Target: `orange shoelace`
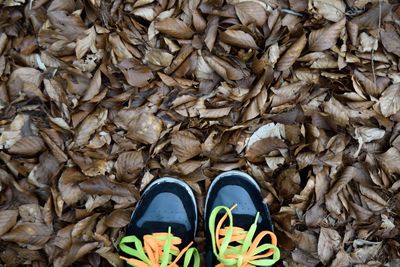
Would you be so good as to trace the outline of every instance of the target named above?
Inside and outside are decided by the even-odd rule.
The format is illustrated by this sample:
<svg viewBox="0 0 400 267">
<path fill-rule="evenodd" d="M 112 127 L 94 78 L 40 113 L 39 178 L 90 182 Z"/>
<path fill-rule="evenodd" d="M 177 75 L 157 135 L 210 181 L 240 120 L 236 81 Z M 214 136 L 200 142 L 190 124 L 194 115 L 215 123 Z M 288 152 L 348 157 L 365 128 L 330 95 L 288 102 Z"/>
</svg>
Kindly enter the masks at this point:
<svg viewBox="0 0 400 267">
<path fill-rule="evenodd" d="M 194 266 L 200 266 L 200 260 L 198 252 L 195 248 L 190 248 L 194 242 L 192 242 L 183 249 L 181 251 L 177 246 L 183 243 L 181 239 L 172 235 L 169 228 L 167 233 L 155 233 L 151 235 L 146 235 L 143 237 L 144 247 L 141 241 L 135 236 L 127 236 L 121 239 L 121 241 L 119 245 L 122 251 L 135 258 L 129 258 L 121 256 L 119 257 L 129 264 L 136 267 L 179 267 L 177 264 L 180 259 L 185 255 L 183 266 L 188 266 L 192 258 L 194 259 Z M 133 248 L 127 245 L 129 243 L 134 244 L 135 248 Z M 176 258 L 172 261 L 173 255 Z"/>
<path fill-rule="evenodd" d="M 280 257 L 280 252 L 277 246 L 277 239 L 274 233 L 267 231 L 262 231 L 253 239 L 257 226 L 257 222 L 259 217 L 259 213 L 257 213 L 255 221 L 247 232 L 242 228 L 233 226 L 233 217 L 231 211 L 238 205 L 234 205 L 231 209 L 223 206 L 216 207 L 211 214 L 209 226 L 211 234 L 214 253 L 220 263 L 216 267 L 236 266 L 241 267 L 248 267 L 272 265 L 278 261 Z M 215 219 L 220 210 L 225 210 L 226 212 L 215 227 Z M 265 236 L 269 236 L 271 240 L 270 244 L 259 244 Z M 222 225 L 229 216 L 230 224 L 222 229 Z M 232 242 L 235 242 L 239 245 L 231 245 Z"/>
</svg>

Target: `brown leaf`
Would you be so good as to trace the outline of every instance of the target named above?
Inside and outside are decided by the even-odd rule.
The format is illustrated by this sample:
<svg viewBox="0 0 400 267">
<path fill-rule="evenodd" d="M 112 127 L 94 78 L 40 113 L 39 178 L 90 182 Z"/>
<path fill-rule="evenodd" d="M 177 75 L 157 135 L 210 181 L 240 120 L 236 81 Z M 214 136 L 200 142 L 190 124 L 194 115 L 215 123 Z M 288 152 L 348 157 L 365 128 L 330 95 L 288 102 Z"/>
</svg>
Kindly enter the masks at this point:
<svg viewBox="0 0 400 267">
<path fill-rule="evenodd" d="M 254 162 L 260 162 L 264 161 L 264 156 L 271 152 L 275 150 L 286 148 L 287 148 L 287 146 L 283 141 L 278 138 L 274 137 L 268 137 L 255 142 L 247 149 L 245 156 L 249 161 Z"/>
<path fill-rule="evenodd" d="M 343 19 L 331 25 L 325 27 L 318 30 L 312 31 L 309 36 L 309 49 L 312 51 L 323 51 L 329 49 L 334 46 L 337 42 L 337 40 L 341 32 L 344 28 L 346 23 L 346 19 L 344 17 Z"/>
<path fill-rule="evenodd" d="M 333 0 L 329 1 L 319 0 L 313 0 L 312 2 L 313 6 L 318 10 L 316 11 L 326 19 L 332 21 L 337 22 L 342 19 L 345 15 L 346 7 L 346 5 L 343 0 Z"/>
<path fill-rule="evenodd" d="M 194 33 L 186 23 L 181 20 L 177 18 L 168 18 L 162 20 L 155 23 L 155 28 L 162 33 L 166 34 L 172 37 L 186 39 L 188 39 L 192 37 Z"/>
<path fill-rule="evenodd" d="M 67 168 L 62 174 L 58 182 L 58 187 L 60 191 L 62 199 L 64 200 L 67 205 L 72 205 L 76 203 L 84 196 L 85 196 L 85 192 L 82 191 L 79 186 L 79 183 L 89 178 L 87 177 L 80 172 L 77 168 Z"/>
<path fill-rule="evenodd" d="M 107 119 L 108 111 L 107 109 L 99 108 L 94 112 L 85 118 L 85 119 L 79 126 L 76 132 L 75 136 L 75 140 L 74 147 L 79 147 L 87 144 L 92 134 L 96 132 L 99 128 L 101 128 Z"/>
<path fill-rule="evenodd" d="M 240 30 L 229 30 L 229 29 L 225 31 L 220 33 L 219 35 L 222 41 L 226 43 L 231 45 L 236 46 L 243 48 L 249 48 L 258 49 L 258 47 L 253 37 L 249 34 Z"/>
<path fill-rule="evenodd" d="M 95 46 L 96 36 L 96 32 L 94 26 L 93 26 L 84 32 L 86 36 L 77 40 L 76 44 L 76 48 L 75 48 L 77 59 L 81 59 L 89 50 L 90 48 L 94 53 L 96 50 Z"/>
<path fill-rule="evenodd" d="M 173 55 L 167 52 L 160 49 L 152 49 L 148 51 L 147 51 L 144 59 L 145 61 L 156 66 L 163 67 L 169 67 L 174 57 Z"/>
<path fill-rule="evenodd" d="M 307 39 L 304 33 L 303 35 L 294 42 L 285 52 L 282 57 L 281 56 L 278 62 L 277 61 L 276 67 L 278 71 L 283 71 L 289 69 L 294 63 L 300 55 L 305 46 L 307 42 Z"/>
<path fill-rule="evenodd" d="M 120 154 L 114 166 L 117 172 L 118 177 L 124 181 L 129 182 L 136 180 L 137 176 L 140 174 L 144 167 L 143 156 L 141 151 L 132 151 L 128 152 L 125 152 Z"/>
<path fill-rule="evenodd" d="M 77 242 L 72 244 L 72 245 L 69 249 L 65 250 L 59 255 L 54 259 L 54 267 L 70 266 L 76 261 L 84 256 L 89 253 L 97 247 L 99 243 L 97 242 L 92 242 L 88 243 L 82 242 Z"/>
<path fill-rule="evenodd" d="M 124 227 L 129 223 L 132 211 L 133 210 L 127 209 L 129 210 L 116 210 L 114 211 L 106 217 L 105 222 L 105 223 L 108 227 L 115 228 L 120 228 Z"/>
<path fill-rule="evenodd" d="M 318 255 L 320 258 L 323 264 L 328 264 L 328 263 L 335 255 L 338 251 L 340 247 L 341 241 L 342 238 L 338 232 L 332 229 L 328 228 L 321 228 L 321 229 L 318 241 Z"/>
<path fill-rule="evenodd" d="M 388 117 L 396 113 L 400 110 L 400 83 L 396 83 L 386 88 L 379 99 L 379 103 L 381 112 L 383 116 Z"/>
<path fill-rule="evenodd" d="M 112 195 L 125 197 L 126 196 L 132 196 L 132 193 L 127 187 L 122 184 L 114 182 L 109 181 L 106 177 L 102 176 L 92 178 L 79 183 L 79 188 L 83 191 L 89 194 L 106 195 Z"/>
<path fill-rule="evenodd" d="M 179 162 L 183 162 L 196 156 L 201 153 L 201 145 L 199 141 L 194 134 L 193 134 L 189 131 L 180 131 L 173 134 L 171 139 L 171 143 L 173 148 L 173 152 L 176 157 L 177 157 Z"/>
<path fill-rule="evenodd" d="M 381 40 L 384 47 L 388 52 L 393 53 L 398 56 L 400 57 L 400 38 L 399 34 L 394 31 L 381 31 L 380 34 Z"/>
<path fill-rule="evenodd" d="M 150 113 L 142 113 L 136 117 L 129 123 L 127 137 L 139 142 L 147 144 L 152 144 L 158 141 L 163 127 L 162 122 L 159 118 Z"/>
<path fill-rule="evenodd" d="M 239 80 L 244 78 L 247 74 L 245 70 L 236 68 L 226 61 L 223 60 L 215 56 L 211 55 L 212 56 L 204 56 L 204 58 L 211 68 L 227 81 L 234 80 Z"/>
<path fill-rule="evenodd" d="M 390 4 L 383 2 L 381 3 L 377 3 L 371 8 L 366 12 L 361 15 L 356 17 L 351 20 L 352 23 L 357 25 L 359 30 L 363 30 L 366 29 L 371 30 L 376 29 L 380 26 L 379 24 L 384 17 L 389 13 L 392 7 Z"/>
<path fill-rule="evenodd" d="M 43 77 L 41 72 L 33 68 L 25 67 L 21 67 L 23 68 L 18 68 L 13 71 L 8 79 L 9 95 L 11 99 L 15 99 L 18 95 L 21 90 L 24 86 L 24 83 L 30 83 L 36 86 L 36 87 L 40 87 Z"/>
<path fill-rule="evenodd" d="M 378 88 L 374 82 L 369 79 L 360 72 L 358 70 L 354 70 L 354 75 L 359 83 L 363 86 L 362 87 L 367 94 L 377 97 L 381 93 L 379 88 Z"/>
<path fill-rule="evenodd" d="M 267 15 L 266 11 L 262 5 L 260 3 L 251 1 L 243 1 L 245 2 L 240 2 L 235 5 L 235 10 L 238 17 L 242 24 L 247 26 L 249 24 L 254 23 L 258 26 L 260 27 L 264 25 L 267 19 Z"/>
<path fill-rule="evenodd" d="M 35 136 L 26 136 L 19 140 L 13 145 L 9 148 L 8 152 L 12 154 L 15 154 L 25 156 L 33 156 L 39 153 L 45 149 L 45 145 L 41 137 Z"/>
<path fill-rule="evenodd" d="M 18 210 L 2 210 L 4 211 L 0 211 L 0 236 L 1 236 L 6 233 L 16 224 L 18 215 Z"/>
<path fill-rule="evenodd" d="M 230 112 L 232 108 L 230 107 L 225 107 L 225 108 L 207 109 L 199 109 L 200 118 L 220 118 L 228 115 Z"/>
<path fill-rule="evenodd" d="M 5 234 L 0 237 L 3 241 L 13 242 L 41 247 L 50 239 L 52 232 L 46 225 L 39 223 L 18 223 L 12 230 Z"/>
<path fill-rule="evenodd" d="M 216 40 L 218 27 L 219 23 L 219 17 L 217 16 L 211 16 L 209 20 L 208 21 L 207 26 L 205 32 L 205 39 L 204 41 L 209 51 L 212 51 Z"/>
<path fill-rule="evenodd" d="M 382 167 L 387 173 L 392 174 L 400 174 L 400 163 L 399 165 L 400 159 L 400 153 L 396 148 L 392 147 L 385 152 L 385 153 L 377 155 L 377 159 Z"/>
<path fill-rule="evenodd" d="M 90 82 L 89 86 L 84 95 L 82 99 L 82 101 L 87 101 L 91 100 L 100 92 L 101 86 L 101 73 L 100 69 L 98 69 Z"/>
</svg>

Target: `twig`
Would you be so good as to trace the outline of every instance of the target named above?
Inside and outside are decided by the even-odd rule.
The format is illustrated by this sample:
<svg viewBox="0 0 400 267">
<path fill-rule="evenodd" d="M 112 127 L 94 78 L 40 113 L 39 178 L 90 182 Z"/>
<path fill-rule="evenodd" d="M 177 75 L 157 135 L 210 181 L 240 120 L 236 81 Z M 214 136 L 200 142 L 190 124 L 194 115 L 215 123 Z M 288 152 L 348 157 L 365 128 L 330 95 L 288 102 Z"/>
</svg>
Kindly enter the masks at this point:
<svg viewBox="0 0 400 267">
<path fill-rule="evenodd" d="M 375 69 L 374 62 L 374 50 L 372 50 L 371 53 L 371 60 L 372 70 L 373 74 L 374 84 L 377 85 Z M 381 21 L 381 0 L 379 0 L 378 6 L 379 4 L 379 9 L 378 26 L 378 35 L 380 38 Z"/>
<path fill-rule="evenodd" d="M 280 10 L 282 11 L 282 12 L 297 16 L 302 17 L 304 17 L 304 15 L 300 13 L 289 9 L 284 8 Z"/>
</svg>

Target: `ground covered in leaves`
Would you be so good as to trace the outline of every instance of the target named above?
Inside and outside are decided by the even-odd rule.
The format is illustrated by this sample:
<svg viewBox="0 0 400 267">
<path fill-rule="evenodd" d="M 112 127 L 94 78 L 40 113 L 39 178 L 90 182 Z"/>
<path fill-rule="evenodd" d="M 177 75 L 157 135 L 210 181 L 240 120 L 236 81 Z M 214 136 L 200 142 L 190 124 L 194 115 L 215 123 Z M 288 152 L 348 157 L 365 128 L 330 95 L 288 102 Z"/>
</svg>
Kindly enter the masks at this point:
<svg viewBox="0 0 400 267">
<path fill-rule="evenodd" d="M 240 169 L 254 176 L 262 187 L 266 202 L 270 206 L 282 252 L 281 266 L 400 266 L 400 248 L 400 60 L 400 4 L 395 0 L 127 0 L 0 0 L 0 266 L 121 266 L 116 247 L 143 188 L 153 179 L 165 175 L 177 176 L 188 182 L 196 194 L 201 214 L 205 192 L 213 177 L 222 171 Z M 197 242 L 203 246 L 203 233 L 199 231 Z"/>
</svg>

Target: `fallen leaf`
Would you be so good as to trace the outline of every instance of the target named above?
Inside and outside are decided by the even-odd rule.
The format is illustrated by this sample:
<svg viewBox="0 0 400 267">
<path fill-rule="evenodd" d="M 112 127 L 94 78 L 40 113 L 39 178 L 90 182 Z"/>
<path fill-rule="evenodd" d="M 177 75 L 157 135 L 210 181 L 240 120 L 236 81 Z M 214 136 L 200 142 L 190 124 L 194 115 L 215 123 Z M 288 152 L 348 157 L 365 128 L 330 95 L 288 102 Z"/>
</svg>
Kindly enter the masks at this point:
<svg viewBox="0 0 400 267">
<path fill-rule="evenodd" d="M 18 210 L 2 210 L 4 211 L 0 211 L 0 236 L 1 236 L 6 233 L 16 224 L 18 215 Z"/>
<path fill-rule="evenodd" d="M 132 196 L 132 192 L 125 186 L 119 183 L 109 181 L 106 177 L 102 176 L 97 177 L 93 178 L 80 182 L 79 184 L 79 188 L 86 193 L 90 194 L 105 195 L 126 196 Z"/>
<path fill-rule="evenodd" d="M 79 126 L 76 132 L 75 139 L 74 147 L 79 147 L 87 144 L 90 138 L 95 131 L 100 128 L 106 122 L 108 113 L 108 110 L 106 109 L 99 108 L 94 112 L 87 117 L 85 119 Z"/>
<path fill-rule="evenodd" d="M 25 156 L 33 156 L 39 153 L 45 149 L 45 146 L 43 141 L 41 137 L 35 136 L 27 136 L 20 139 L 14 144 L 9 148 L 8 152 L 12 154 L 15 154 Z"/>
<path fill-rule="evenodd" d="M 144 60 L 149 63 L 154 65 L 162 67 L 169 67 L 174 57 L 169 53 L 165 51 L 156 49 L 153 49 L 145 53 L 146 54 Z"/>
<path fill-rule="evenodd" d="M 85 196 L 85 192 L 82 191 L 79 186 L 79 183 L 89 178 L 84 175 L 76 168 L 67 168 L 62 174 L 58 182 L 58 187 L 60 191 L 62 199 L 68 205 L 72 205 L 76 203 Z"/>
<path fill-rule="evenodd" d="M 161 132 L 163 127 L 162 122 L 159 118 L 149 113 L 142 113 L 136 117 L 129 123 L 127 136 L 133 140 L 147 144 L 152 144 L 158 141 Z"/>
<path fill-rule="evenodd" d="M 251 23 L 255 23 L 256 25 L 260 27 L 264 25 L 267 19 L 267 13 L 266 11 L 260 2 L 248 1 L 245 1 L 235 4 L 235 10 L 238 17 L 242 24 L 247 26 Z"/>
<path fill-rule="evenodd" d="M 396 148 L 392 147 L 391 147 L 384 153 L 380 154 L 376 156 L 383 169 L 389 173 L 390 174 L 396 173 L 399 174 L 400 172 L 400 166 L 398 163 L 400 159 L 400 153 Z"/>
<path fill-rule="evenodd" d="M 346 19 L 345 18 L 333 24 L 318 30 L 314 31 L 311 32 L 309 36 L 309 49 L 312 51 L 323 51 L 329 49 L 334 46 L 337 42 L 337 38 L 338 39 L 341 32 L 344 28 L 346 23 Z"/>
<path fill-rule="evenodd" d="M 259 162 L 264 160 L 264 156 L 265 156 L 270 152 L 274 151 L 275 150 L 286 148 L 287 146 L 281 139 L 274 137 L 267 137 L 269 138 L 264 138 L 255 142 L 250 146 L 247 149 L 245 156 L 252 162 Z"/>
<path fill-rule="evenodd" d="M 173 134 L 171 139 L 171 143 L 173 148 L 173 152 L 176 157 L 177 157 L 179 162 L 183 162 L 196 156 L 201 153 L 201 145 L 199 141 L 194 134 L 193 134 L 189 131 L 180 131 Z"/>
<path fill-rule="evenodd" d="M 251 35 L 240 30 L 229 30 L 229 29 L 225 31 L 220 33 L 220 37 L 222 41 L 226 43 L 231 45 L 236 46 L 243 48 L 250 48 L 257 49 L 258 47 L 254 39 Z"/>
<path fill-rule="evenodd" d="M 0 238 L 1 239 L 8 242 L 15 242 L 20 244 L 31 245 L 41 247 L 51 238 L 52 230 L 45 225 L 40 223 L 19 223 L 14 227 L 7 233 L 2 235 Z"/>
<path fill-rule="evenodd" d="M 341 242 L 342 239 L 338 232 L 332 229 L 328 228 L 321 228 L 319 237 L 318 242 L 318 255 L 320 258 L 323 264 L 328 264 L 328 263 L 335 255 L 338 252 Z"/>
<path fill-rule="evenodd" d="M 399 34 L 393 31 L 381 31 L 380 34 L 381 40 L 384 47 L 388 52 L 393 53 L 396 55 L 400 57 L 400 38 Z"/>
<path fill-rule="evenodd" d="M 96 52 L 95 44 L 96 38 L 96 32 L 94 26 L 92 26 L 92 27 L 85 31 L 86 36 L 77 40 L 76 44 L 76 48 L 75 48 L 77 59 L 80 59 L 85 56 L 87 52 L 88 52 L 90 48 L 92 52 Z"/>
<path fill-rule="evenodd" d="M 162 20 L 155 23 L 155 28 L 162 33 L 163 33 L 172 37 L 186 39 L 188 39 L 192 37 L 194 33 L 186 23 L 176 18 L 167 18 Z"/>
<path fill-rule="evenodd" d="M 116 161 L 114 166 L 117 172 L 118 177 L 122 180 L 127 182 L 131 182 L 134 181 L 141 172 L 144 167 L 143 154 L 139 151 L 132 151 L 128 152 L 124 152 L 119 155 L 117 161 Z"/>
<path fill-rule="evenodd" d="M 396 113 L 400 110 L 400 83 L 397 83 L 392 85 L 385 89 L 382 94 L 379 100 L 380 109 L 383 116 L 387 117 Z"/>
<path fill-rule="evenodd" d="M 337 22 L 342 19 L 345 15 L 346 5 L 343 0 L 323 1 L 325 0 L 313 0 L 312 2 L 313 6 L 318 10 L 316 11 L 326 19 L 335 22 Z"/>
<path fill-rule="evenodd" d="M 101 73 L 100 69 L 98 69 L 90 82 L 89 86 L 86 91 L 82 99 L 82 101 L 87 101 L 91 100 L 100 92 L 101 86 Z"/>
<path fill-rule="evenodd" d="M 279 71 L 283 71 L 289 69 L 294 63 L 300 55 L 305 46 L 307 42 L 307 39 L 304 33 L 300 38 L 299 38 L 287 49 L 283 55 L 284 56 L 281 56 L 276 65 L 277 70 Z"/>
</svg>

